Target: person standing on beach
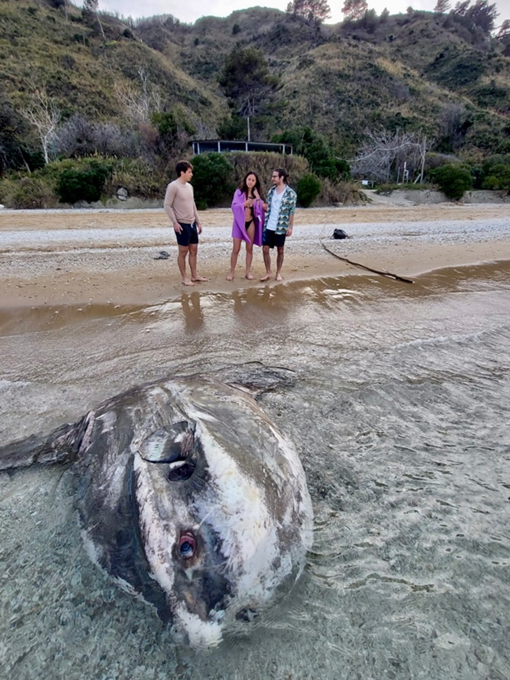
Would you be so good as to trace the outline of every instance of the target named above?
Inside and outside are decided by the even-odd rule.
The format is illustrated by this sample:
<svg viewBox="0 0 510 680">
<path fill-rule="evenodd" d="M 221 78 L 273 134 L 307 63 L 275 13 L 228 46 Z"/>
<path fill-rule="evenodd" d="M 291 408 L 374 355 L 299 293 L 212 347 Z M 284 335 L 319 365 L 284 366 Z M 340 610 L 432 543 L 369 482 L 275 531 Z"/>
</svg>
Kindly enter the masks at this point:
<svg viewBox="0 0 510 680">
<path fill-rule="evenodd" d="M 259 177 L 253 172 L 248 172 L 235 192 L 231 206 L 234 217 L 232 230 L 233 246 L 231 257 L 231 268 L 229 273 L 226 277 L 228 281 L 233 281 L 236 264 L 243 239 L 246 245 L 246 279 L 252 280 L 251 267 L 253 256 L 253 245 L 262 246 L 262 230 L 264 222 L 264 213 L 262 193 Z"/>
<path fill-rule="evenodd" d="M 189 182 L 194 174 L 190 161 L 182 160 L 176 164 L 177 179 L 168 184 L 165 195 L 164 206 L 165 211 L 173 225 L 176 235 L 178 246 L 178 265 L 183 284 L 187 286 L 193 286 L 195 282 L 208 281 L 203 277 L 198 275 L 197 268 L 198 235 L 203 231 L 199 221 L 198 212 L 195 204 L 193 188 Z M 191 276 L 187 277 L 186 268 L 186 260 L 188 256 Z"/>
<path fill-rule="evenodd" d="M 266 269 L 265 275 L 261 277 L 260 281 L 267 281 L 271 276 L 271 262 L 270 249 L 277 247 L 276 281 L 282 281 L 281 271 L 284 259 L 284 247 L 286 236 L 292 236 L 294 215 L 296 205 L 297 193 L 287 184 L 288 176 L 287 170 L 279 168 L 273 171 L 271 179 L 273 185 L 267 195 L 267 208 L 262 241 L 264 262 Z"/>
</svg>

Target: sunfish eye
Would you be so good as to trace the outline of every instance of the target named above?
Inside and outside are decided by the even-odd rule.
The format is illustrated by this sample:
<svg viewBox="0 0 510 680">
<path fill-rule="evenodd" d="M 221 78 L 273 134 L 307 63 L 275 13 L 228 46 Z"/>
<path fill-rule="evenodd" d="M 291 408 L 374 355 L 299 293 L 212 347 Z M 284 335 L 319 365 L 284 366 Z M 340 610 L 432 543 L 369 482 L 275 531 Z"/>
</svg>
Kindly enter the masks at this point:
<svg viewBox="0 0 510 680">
<path fill-rule="evenodd" d="M 180 536 L 179 543 L 179 554 L 183 559 L 187 560 L 193 557 L 195 553 L 196 549 L 196 542 L 195 537 L 188 533 L 186 533 Z"/>
<path fill-rule="evenodd" d="M 193 474 L 195 470 L 196 466 L 194 462 L 184 459 L 182 460 L 178 460 L 169 464 L 169 467 L 167 477 L 168 481 L 172 482 L 185 481 L 189 479 Z"/>
</svg>

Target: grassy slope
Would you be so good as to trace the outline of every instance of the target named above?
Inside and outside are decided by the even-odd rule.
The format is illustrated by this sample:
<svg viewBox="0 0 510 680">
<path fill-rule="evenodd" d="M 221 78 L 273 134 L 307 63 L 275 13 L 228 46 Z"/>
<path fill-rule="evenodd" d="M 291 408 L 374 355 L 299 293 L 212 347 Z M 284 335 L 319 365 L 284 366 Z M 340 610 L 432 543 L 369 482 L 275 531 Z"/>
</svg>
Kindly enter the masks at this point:
<svg viewBox="0 0 510 680">
<path fill-rule="evenodd" d="M 313 126 L 337 142 L 349 156 L 360 142 L 366 128 L 421 130 L 431 137 L 437 136 L 442 108 L 450 102 L 463 104 L 474 122 L 466 139 L 489 152 L 497 137 L 510 140 L 506 131 L 510 106 L 510 59 L 494 46 L 451 18 L 423 12 L 395 16 L 369 30 L 357 25 L 325 26 L 319 31 L 278 10 L 256 8 L 235 12 L 226 19 L 206 17 L 189 26 L 154 20 L 132 27 L 113 17 L 102 17 L 108 41 L 104 44 L 97 26 L 86 25 L 76 7 L 66 22 L 63 12 L 48 7 L 43 0 L 0 0 L 0 82 L 16 107 L 26 106 L 31 88 L 45 85 L 64 113 L 79 111 L 93 118 L 119 120 L 124 113 L 115 94 L 114 84 L 139 86 L 138 70 L 143 67 L 160 89 L 167 107 L 179 107 L 196 123 L 202 121 L 201 134 L 213 134 L 217 123 L 229 110 L 216 81 L 226 55 L 237 46 L 253 46 L 264 51 L 273 71 L 281 75 L 280 106 L 266 127 L 265 136 L 297 124 Z"/>
<path fill-rule="evenodd" d="M 198 84 L 172 60 L 138 40 L 124 37 L 125 24 L 113 18 L 103 18 L 103 26 L 108 40 L 104 43 L 97 26 L 90 26 L 83 22 L 79 11 L 75 9 L 66 22 L 64 13 L 31 0 L 18 0 L 12 2 L 0 1 L 0 83 L 16 107 L 28 106 L 32 91 L 43 86 L 56 101 L 64 116 L 78 111 L 94 119 L 120 120 L 124 113 L 115 92 L 115 84 L 122 86 L 141 85 L 138 72 L 141 67 L 148 73 L 151 83 L 159 85 L 168 107 L 178 103 L 189 111 L 191 115 L 212 121 L 219 115 L 221 104 L 217 95 L 206 90 Z"/>
</svg>

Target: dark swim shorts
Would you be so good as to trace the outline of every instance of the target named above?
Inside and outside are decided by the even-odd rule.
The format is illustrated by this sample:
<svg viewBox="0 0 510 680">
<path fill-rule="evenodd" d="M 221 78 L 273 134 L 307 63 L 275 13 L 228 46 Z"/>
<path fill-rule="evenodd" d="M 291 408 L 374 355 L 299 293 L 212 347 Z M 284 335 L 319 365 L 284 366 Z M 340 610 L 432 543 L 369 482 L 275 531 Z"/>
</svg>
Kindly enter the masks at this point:
<svg viewBox="0 0 510 680">
<path fill-rule="evenodd" d="M 263 231 L 262 245 L 267 246 L 271 248 L 277 247 L 278 248 L 283 247 L 285 242 L 286 236 L 285 234 L 278 234 L 274 231 L 267 229 Z"/>
<path fill-rule="evenodd" d="M 176 236 L 178 244 L 182 246 L 187 247 L 192 244 L 198 244 L 199 241 L 198 236 L 198 231 L 196 223 L 189 224 L 178 222 L 182 228 L 182 230 L 180 234 L 175 231 Z"/>
</svg>

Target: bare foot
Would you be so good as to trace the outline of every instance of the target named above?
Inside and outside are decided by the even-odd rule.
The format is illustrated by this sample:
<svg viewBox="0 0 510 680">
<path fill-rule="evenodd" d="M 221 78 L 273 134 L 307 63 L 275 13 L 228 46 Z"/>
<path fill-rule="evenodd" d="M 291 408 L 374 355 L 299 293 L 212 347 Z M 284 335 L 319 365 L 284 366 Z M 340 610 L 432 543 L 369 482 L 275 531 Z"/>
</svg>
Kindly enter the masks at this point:
<svg viewBox="0 0 510 680">
<path fill-rule="evenodd" d="M 198 275 L 192 278 L 193 283 L 194 282 L 203 282 L 208 281 L 208 279 Z"/>
<path fill-rule="evenodd" d="M 279 282 L 283 281 L 283 277 L 279 274 L 277 274 L 275 278 L 276 281 Z"/>
<path fill-rule="evenodd" d="M 266 273 L 265 275 L 260 278 L 261 283 L 262 282 L 266 281 L 270 279 L 271 275 L 270 273 Z"/>
<path fill-rule="evenodd" d="M 186 278 L 184 279 L 182 279 L 182 284 L 188 286 L 194 286 L 194 284 L 190 279 Z"/>
<path fill-rule="evenodd" d="M 245 278 L 249 280 L 253 280 L 253 276 L 249 273 L 248 272 L 245 276 Z"/>
<path fill-rule="evenodd" d="M 229 274 L 226 278 L 227 281 L 232 281 L 234 279 L 234 275 L 233 274 Z"/>
</svg>

